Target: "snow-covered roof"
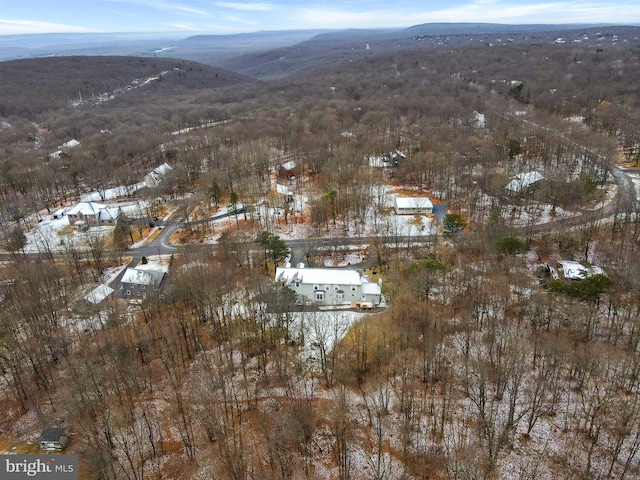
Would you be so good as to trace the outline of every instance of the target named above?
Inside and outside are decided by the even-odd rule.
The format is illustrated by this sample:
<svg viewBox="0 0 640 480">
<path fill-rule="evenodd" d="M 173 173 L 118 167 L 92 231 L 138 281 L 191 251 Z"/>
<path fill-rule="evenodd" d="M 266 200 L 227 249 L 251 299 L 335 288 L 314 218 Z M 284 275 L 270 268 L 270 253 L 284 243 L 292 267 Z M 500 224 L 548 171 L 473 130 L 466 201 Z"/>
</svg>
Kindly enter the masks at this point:
<svg viewBox="0 0 640 480">
<path fill-rule="evenodd" d="M 605 274 L 604 270 L 600 267 L 594 266 L 587 267 L 578 262 L 572 261 L 562 260 L 558 262 L 562 269 L 563 274 L 566 279 L 574 280 L 578 280 L 586 278 L 594 275 L 601 274 Z"/>
<path fill-rule="evenodd" d="M 156 270 L 146 270 L 128 267 L 126 270 L 121 280 L 122 283 L 127 283 L 140 285 L 159 286 L 165 276 L 165 272 Z"/>
<path fill-rule="evenodd" d="M 149 188 L 150 187 L 157 186 L 169 172 L 173 170 L 173 169 L 169 164 L 165 162 L 150 172 L 145 176 L 145 182 Z"/>
<path fill-rule="evenodd" d="M 299 281 L 306 284 L 320 284 L 361 285 L 367 281 L 358 271 L 349 269 L 313 268 L 293 268 L 279 267 L 276 271 L 276 281 L 284 281 L 288 283 Z"/>
<path fill-rule="evenodd" d="M 378 295 L 381 294 L 381 285 L 377 283 L 365 282 L 362 286 L 361 290 L 362 294 Z"/>
<path fill-rule="evenodd" d="M 154 169 L 153 172 L 155 173 L 163 176 L 167 174 L 172 170 L 173 170 L 171 166 L 167 163 L 165 162 L 159 166 Z"/>
<path fill-rule="evenodd" d="M 80 202 L 67 211 L 67 215 L 77 215 L 81 214 L 84 216 L 91 215 L 95 215 L 98 220 L 115 220 L 117 217 L 120 209 L 115 207 L 110 207 L 106 205 L 93 202 Z"/>
<path fill-rule="evenodd" d="M 485 128 L 486 126 L 486 119 L 485 115 L 476 111 L 473 114 L 473 119 L 474 121 L 473 126 L 476 128 Z"/>
<path fill-rule="evenodd" d="M 70 208 L 67 212 L 68 215 L 76 215 L 81 213 L 84 215 L 92 215 L 107 207 L 106 205 L 93 202 L 81 202 Z"/>
<path fill-rule="evenodd" d="M 171 255 L 156 255 L 148 257 L 148 263 L 144 264 L 140 263 L 134 267 L 138 270 L 155 271 L 161 272 L 168 273 L 170 264 L 169 263 Z"/>
<path fill-rule="evenodd" d="M 386 155 L 376 156 L 369 156 L 368 158 L 369 166 L 373 168 L 380 168 L 394 166 L 398 166 L 398 159 L 403 158 L 401 159 L 406 159 L 406 154 L 399 150 L 396 150 Z"/>
<path fill-rule="evenodd" d="M 292 160 L 281 165 L 284 170 L 290 171 L 296 168 L 296 162 Z"/>
<path fill-rule="evenodd" d="M 80 142 L 75 139 L 72 139 L 62 144 L 62 148 L 73 148 L 77 147 L 81 145 Z"/>
<path fill-rule="evenodd" d="M 517 175 L 505 186 L 506 189 L 515 192 L 519 192 L 523 189 L 540 181 L 544 179 L 544 175 L 537 171 L 533 171 L 529 172 L 524 172 Z"/>
<path fill-rule="evenodd" d="M 396 208 L 405 209 L 424 209 L 433 208 L 433 204 L 428 197 L 395 197 L 395 202 Z"/>
<path fill-rule="evenodd" d="M 106 298 L 112 293 L 114 292 L 114 289 L 106 285 L 102 284 L 87 294 L 84 298 L 90 302 L 94 304 L 98 304 L 99 303 Z"/>
<path fill-rule="evenodd" d="M 116 208 L 111 208 L 107 207 L 107 208 L 101 210 L 98 214 L 98 220 L 117 220 L 117 219 L 120 209 Z"/>
</svg>

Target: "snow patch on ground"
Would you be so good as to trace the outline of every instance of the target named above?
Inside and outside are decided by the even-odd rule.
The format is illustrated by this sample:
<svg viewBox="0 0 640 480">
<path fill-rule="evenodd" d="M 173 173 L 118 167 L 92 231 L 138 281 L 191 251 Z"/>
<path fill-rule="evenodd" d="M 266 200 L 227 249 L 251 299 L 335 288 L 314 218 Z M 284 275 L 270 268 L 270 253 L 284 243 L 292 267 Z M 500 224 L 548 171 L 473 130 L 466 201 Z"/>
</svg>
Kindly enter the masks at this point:
<svg viewBox="0 0 640 480">
<path fill-rule="evenodd" d="M 145 186 L 144 181 L 136 184 L 127 186 L 120 186 L 103 190 L 104 191 L 96 191 L 81 195 L 79 200 L 82 202 L 100 202 L 109 200 L 113 200 L 117 198 L 129 196 Z"/>
</svg>

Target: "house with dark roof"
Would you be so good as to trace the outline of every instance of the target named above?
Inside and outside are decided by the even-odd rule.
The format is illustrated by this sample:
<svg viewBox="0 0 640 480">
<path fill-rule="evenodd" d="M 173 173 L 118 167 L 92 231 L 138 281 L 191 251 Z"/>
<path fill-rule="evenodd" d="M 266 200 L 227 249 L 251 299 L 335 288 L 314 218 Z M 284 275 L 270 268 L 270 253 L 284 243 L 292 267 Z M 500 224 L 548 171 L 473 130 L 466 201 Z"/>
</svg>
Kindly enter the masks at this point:
<svg viewBox="0 0 640 480">
<path fill-rule="evenodd" d="M 164 298 L 162 291 L 163 283 L 167 273 L 164 271 L 147 268 L 143 265 L 138 265 L 140 266 L 127 268 L 121 280 L 121 294 L 123 298 L 135 298 L 140 299 L 145 298 L 150 295 L 157 295 L 160 299 Z"/>
<path fill-rule="evenodd" d="M 47 451 L 61 451 L 65 449 L 70 439 L 69 429 L 57 427 L 46 427 L 41 433 L 39 439 L 40 449 Z"/>
</svg>

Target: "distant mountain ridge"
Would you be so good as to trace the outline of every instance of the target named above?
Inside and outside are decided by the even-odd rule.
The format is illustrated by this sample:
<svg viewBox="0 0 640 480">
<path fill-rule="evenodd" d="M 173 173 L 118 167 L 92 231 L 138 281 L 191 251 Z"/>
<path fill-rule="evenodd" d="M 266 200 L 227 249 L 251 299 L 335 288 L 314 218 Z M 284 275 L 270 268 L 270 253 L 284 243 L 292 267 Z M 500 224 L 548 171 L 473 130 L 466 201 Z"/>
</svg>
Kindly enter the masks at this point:
<svg viewBox="0 0 640 480">
<path fill-rule="evenodd" d="M 424 32 L 442 34 L 472 34 L 477 32 L 486 33 L 532 32 L 567 30 L 571 30 L 587 28 L 597 28 L 605 26 L 612 26 L 609 24 L 509 24 L 487 23 L 427 23 L 413 26 L 405 29 L 406 32 L 419 34 Z"/>
<path fill-rule="evenodd" d="M 423 24 L 404 29 L 364 30 L 345 30 L 323 33 L 303 42 L 264 53 L 253 53 L 221 61 L 218 65 L 224 68 L 261 79 L 281 78 L 304 70 L 358 59 L 374 55 L 426 48 L 460 48 L 470 46 L 484 46 L 489 47 L 510 43 L 527 45 L 540 44 L 557 45 L 572 44 L 600 48 L 614 48 L 621 46 L 640 48 L 640 27 L 636 26 L 573 25 L 569 26 L 549 25 L 461 24 Z"/>
<path fill-rule="evenodd" d="M 262 80 L 281 78 L 305 70 L 395 51 L 428 48 L 459 48 L 469 46 L 493 46 L 507 43 L 526 44 L 572 44 L 602 48 L 615 48 L 621 46 L 640 48 L 640 27 L 590 24 L 550 25 L 518 25 L 483 23 L 427 23 L 404 28 L 371 29 L 309 30 L 270 31 L 226 35 L 199 34 L 182 37 L 175 34 L 96 34 L 69 34 L 0 36 L 0 60 L 62 56 L 127 56 L 182 59 L 217 67 Z"/>
<path fill-rule="evenodd" d="M 215 65 L 222 59 L 227 60 L 233 57 L 293 46 L 299 43 L 311 40 L 328 42 L 339 41 L 367 40 L 373 38 L 400 39 L 410 35 L 465 35 L 525 32 L 545 32 L 607 27 L 611 26 L 595 24 L 546 25 L 542 24 L 531 25 L 523 24 L 519 25 L 484 23 L 427 23 L 404 28 L 376 29 L 334 29 L 264 31 L 236 34 L 205 34 L 187 35 L 177 32 L 155 33 L 70 33 L 14 35 L 0 36 L 0 61 L 51 56 L 86 55 L 109 55 L 170 56 Z"/>
<path fill-rule="evenodd" d="M 315 30 L 265 31 L 241 34 L 219 35 L 193 35 L 189 36 L 174 34 L 53 34 L 0 36 L 0 61 L 53 56 L 84 55 L 130 55 L 155 57 L 171 50 L 179 54 L 170 56 L 199 61 L 203 58 L 208 59 L 208 64 L 214 64 L 217 59 L 292 45 L 330 30 Z"/>
<path fill-rule="evenodd" d="M 153 92 L 163 95 L 190 89 L 217 88 L 254 82 L 255 80 L 220 68 L 179 59 L 167 58 L 146 58 L 123 56 L 67 56 L 14 60 L 0 63 L 0 118 L 13 115 L 32 116 L 48 110 L 67 107 L 82 98 L 90 104 L 94 98 L 109 98 L 113 92 L 125 92 L 134 88 L 142 92 Z"/>
</svg>

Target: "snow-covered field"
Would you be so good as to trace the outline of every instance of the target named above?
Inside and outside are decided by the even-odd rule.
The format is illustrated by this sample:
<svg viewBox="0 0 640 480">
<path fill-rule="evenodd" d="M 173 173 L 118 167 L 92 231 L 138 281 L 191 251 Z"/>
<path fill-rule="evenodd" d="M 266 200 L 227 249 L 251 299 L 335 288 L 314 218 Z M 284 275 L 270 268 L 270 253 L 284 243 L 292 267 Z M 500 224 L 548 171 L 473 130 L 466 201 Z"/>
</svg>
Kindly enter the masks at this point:
<svg viewBox="0 0 640 480">
<path fill-rule="evenodd" d="M 80 201 L 85 202 L 100 202 L 128 196 L 134 193 L 145 186 L 144 181 L 136 184 L 127 186 L 121 186 L 107 189 L 103 191 L 96 191 L 81 195 L 80 197 Z"/>
<path fill-rule="evenodd" d="M 304 339 L 302 347 L 302 358 L 310 365 L 319 368 L 323 357 L 333 351 L 335 345 L 344 338 L 353 324 L 358 321 L 372 314 L 343 309 L 327 311 L 286 313 L 290 318 L 290 331 L 293 338 Z M 272 320 L 276 323 L 276 315 L 272 315 Z"/>
<path fill-rule="evenodd" d="M 92 236 L 98 235 L 103 236 L 107 235 L 112 231 L 113 227 L 103 226 L 90 228 L 88 231 L 80 231 L 69 225 L 68 219 L 65 217 L 57 219 L 47 220 L 38 223 L 35 229 L 25 232 L 25 236 L 27 241 L 23 251 L 32 253 L 48 251 L 64 251 L 64 242 L 74 242 L 76 247 L 81 250 L 88 248 L 88 239 Z"/>
</svg>

